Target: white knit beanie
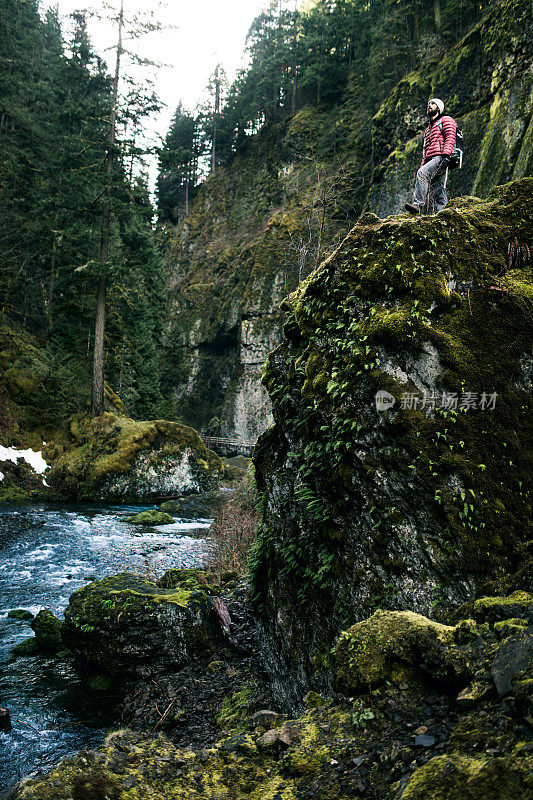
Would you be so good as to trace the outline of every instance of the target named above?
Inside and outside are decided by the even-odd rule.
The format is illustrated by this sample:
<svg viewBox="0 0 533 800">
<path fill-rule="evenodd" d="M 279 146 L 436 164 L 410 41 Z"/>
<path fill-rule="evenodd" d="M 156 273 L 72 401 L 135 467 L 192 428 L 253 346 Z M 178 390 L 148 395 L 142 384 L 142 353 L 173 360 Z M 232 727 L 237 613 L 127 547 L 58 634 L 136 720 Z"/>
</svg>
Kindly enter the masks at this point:
<svg viewBox="0 0 533 800">
<path fill-rule="evenodd" d="M 441 99 L 435 98 L 433 98 L 428 101 L 428 104 L 432 102 L 436 104 L 439 110 L 439 113 L 442 114 L 444 110 L 444 103 Z"/>
</svg>

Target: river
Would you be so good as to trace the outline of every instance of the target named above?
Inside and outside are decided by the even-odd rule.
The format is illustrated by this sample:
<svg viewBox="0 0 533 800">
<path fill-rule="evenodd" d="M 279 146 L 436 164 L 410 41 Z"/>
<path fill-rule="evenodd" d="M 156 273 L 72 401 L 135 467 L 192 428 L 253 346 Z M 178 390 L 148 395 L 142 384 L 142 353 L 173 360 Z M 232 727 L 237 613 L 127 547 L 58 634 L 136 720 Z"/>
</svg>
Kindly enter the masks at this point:
<svg viewBox="0 0 533 800">
<path fill-rule="evenodd" d="M 10 733 L 0 733 L 0 794 L 21 777 L 45 771 L 68 754 L 84 748 L 98 746 L 108 728 L 116 722 L 108 710 L 109 704 L 85 692 L 76 677 L 69 659 L 38 657 L 15 657 L 11 651 L 14 646 L 33 634 L 29 623 L 7 617 L 11 609 L 25 609 L 35 614 L 42 608 L 48 608 L 61 618 L 71 593 L 91 580 L 128 569 L 159 577 L 170 566 L 196 567 L 202 565 L 205 549 L 205 536 L 211 520 L 178 521 L 171 525 L 140 529 L 124 521 L 124 517 L 148 508 L 127 506 L 65 505 L 36 504 L 20 506 L 0 505 L 0 705 L 9 710 L 13 728 Z"/>
</svg>

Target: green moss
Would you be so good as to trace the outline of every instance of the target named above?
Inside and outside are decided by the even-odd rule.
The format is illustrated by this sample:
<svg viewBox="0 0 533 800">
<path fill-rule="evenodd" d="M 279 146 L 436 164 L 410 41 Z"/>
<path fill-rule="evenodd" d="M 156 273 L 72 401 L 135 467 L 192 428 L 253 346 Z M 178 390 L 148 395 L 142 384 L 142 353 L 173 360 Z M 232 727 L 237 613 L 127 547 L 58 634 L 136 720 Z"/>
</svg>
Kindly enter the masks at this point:
<svg viewBox="0 0 533 800">
<path fill-rule="evenodd" d="M 163 576 L 157 581 L 157 586 L 167 590 L 173 590 L 178 589 L 197 592 L 200 591 L 208 595 L 218 595 L 221 591 L 220 587 L 211 583 L 212 576 L 201 570 L 189 568 L 171 568 L 165 572 Z"/>
<path fill-rule="evenodd" d="M 250 714 L 250 701 L 253 701 L 254 691 L 254 685 L 250 684 L 245 686 L 231 696 L 224 699 L 218 708 L 215 718 L 217 726 L 222 730 L 233 732 L 244 732 L 246 729 L 246 721 Z"/>
<path fill-rule="evenodd" d="M 7 503 L 22 503 L 30 501 L 33 496 L 33 492 L 15 487 L 8 487 L 10 486 L 3 487 L 0 483 L 0 502 Z"/>
<path fill-rule="evenodd" d="M 30 612 L 24 609 L 15 609 L 8 612 L 8 618 L 17 620 L 22 621 L 29 621 L 33 619 L 34 615 Z"/>
<path fill-rule="evenodd" d="M 54 653 L 60 650 L 63 646 L 61 633 L 62 625 L 61 621 L 47 608 L 38 612 L 31 623 L 31 627 L 34 632 L 38 648 L 42 651 Z"/>
<path fill-rule="evenodd" d="M 39 650 L 37 642 L 36 637 L 31 637 L 16 645 L 13 647 L 11 652 L 15 655 L 20 656 L 32 656 L 37 654 Z"/>
<path fill-rule="evenodd" d="M 150 498 L 161 493 L 161 489 L 150 490 L 150 480 L 144 481 L 134 475 L 137 465 L 142 465 L 142 469 L 165 475 L 167 471 L 183 470 L 183 488 L 192 489 L 211 488 L 223 474 L 223 466 L 218 456 L 207 450 L 196 431 L 180 424 L 163 420 L 136 421 L 107 412 L 98 418 L 79 416 L 73 418 L 70 423 L 71 444 L 54 459 L 49 477 L 50 484 L 79 498 L 118 497 L 122 500 Z"/>
<path fill-rule="evenodd" d="M 434 677 L 440 676 L 444 680 L 455 677 L 465 670 L 460 653 L 454 648 L 452 627 L 439 624 L 412 612 L 377 611 L 372 617 L 355 625 L 341 635 L 335 649 L 335 658 L 337 666 L 337 684 L 343 690 L 349 692 L 382 684 L 393 676 L 393 669 L 396 665 L 417 666 L 424 662 L 428 665 L 435 661 Z"/>
<path fill-rule="evenodd" d="M 298 795 L 295 792 L 295 787 L 291 782 L 280 776 L 276 776 L 261 786 L 250 795 L 250 800 L 296 800 Z"/>
<path fill-rule="evenodd" d="M 85 684 L 90 691 L 96 694 L 105 694 L 116 688 L 116 686 L 113 680 L 109 675 L 101 674 L 92 674 L 87 677 Z"/>
<path fill-rule="evenodd" d="M 133 516 L 124 517 L 124 521 L 136 525 L 162 525 L 171 524 L 175 522 L 174 518 L 168 514 L 163 512 L 152 510 L 141 512 Z"/>
<path fill-rule="evenodd" d="M 531 779 L 533 760 L 530 756 L 523 759 L 511 758 L 472 758 L 442 755 L 432 759 L 425 765 L 415 771 L 402 796 L 402 800 L 470 800 L 481 797 L 485 800 L 517 800 L 530 794 L 533 787 Z"/>
<path fill-rule="evenodd" d="M 493 627 L 496 635 L 500 638 L 505 638 L 517 634 L 523 633 L 528 624 L 526 620 L 517 618 L 512 618 L 503 621 L 495 622 Z"/>
<path fill-rule="evenodd" d="M 317 723 L 310 722 L 299 729 L 299 739 L 297 744 L 291 748 L 284 759 L 286 767 L 290 774 L 308 776 L 319 772 L 323 768 L 325 759 L 328 757 L 328 749 L 322 739 Z"/>
<path fill-rule="evenodd" d="M 528 612 L 533 606 L 533 595 L 527 592 L 521 591 L 516 591 L 507 597 L 483 597 L 474 601 L 472 613 L 475 618 L 493 624 L 498 621 L 509 620 L 515 617 L 521 617 L 526 616 Z"/>
</svg>

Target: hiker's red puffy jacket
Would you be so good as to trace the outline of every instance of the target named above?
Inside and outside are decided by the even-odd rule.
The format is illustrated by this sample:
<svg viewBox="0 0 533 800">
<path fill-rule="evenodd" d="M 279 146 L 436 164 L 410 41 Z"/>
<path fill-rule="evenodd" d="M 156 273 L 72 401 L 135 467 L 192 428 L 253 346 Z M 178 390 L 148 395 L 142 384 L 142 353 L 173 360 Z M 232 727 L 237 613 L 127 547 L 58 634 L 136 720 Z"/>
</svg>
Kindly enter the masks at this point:
<svg viewBox="0 0 533 800">
<path fill-rule="evenodd" d="M 429 160 L 437 156 L 450 156 L 455 143 L 457 126 L 453 118 L 449 116 L 439 116 L 436 121 L 429 125 L 425 132 L 422 165 L 426 164 Z M 442 131 L 441 131 L 439 123 L 442 123 Z"/>
</svg>

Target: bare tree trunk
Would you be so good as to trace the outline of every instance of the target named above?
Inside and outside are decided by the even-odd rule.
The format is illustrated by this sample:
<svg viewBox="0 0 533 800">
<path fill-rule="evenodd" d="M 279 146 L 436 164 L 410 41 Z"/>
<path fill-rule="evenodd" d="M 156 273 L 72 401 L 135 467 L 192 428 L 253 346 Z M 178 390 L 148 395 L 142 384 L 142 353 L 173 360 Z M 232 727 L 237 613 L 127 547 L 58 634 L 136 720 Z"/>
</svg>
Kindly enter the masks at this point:
<svg viewBox="0 0 533 800">
<path fill-rule="evenodd" d="M 96 317 L 95 324 L 92 393 L 92 416 L 100 416 L 104 411 L 104 362 L 105 358 L 104 347 L 107 277 L 106 270 L 109 257 L 111 186 L 111 180 L 116 139 L 116 124 L 120 62 L 122 51 L 122 38 L 124 7 L 124 0 L 121 0 L 119 16 L 118 38 L 111 110 L 108 137 L 108 147 L 106 159 L 106 186 L 104 196 L 104 204 L 102 214 L 102 228 L 100 248 L 100 261 L 102 269 L 98 285 Z"/>
<path fill-rule="evenodd" d="M 211 171 L 213 174 L 216 170 L 216 148 L 217 126 L 218 117 L 220 110 L 220 85 L 221 81 L 219 75 L 219 66 L 217 63 L 215 74 L 215 95 L 214 114 L 213 127 L 212 148 Z"/>
</svg>

